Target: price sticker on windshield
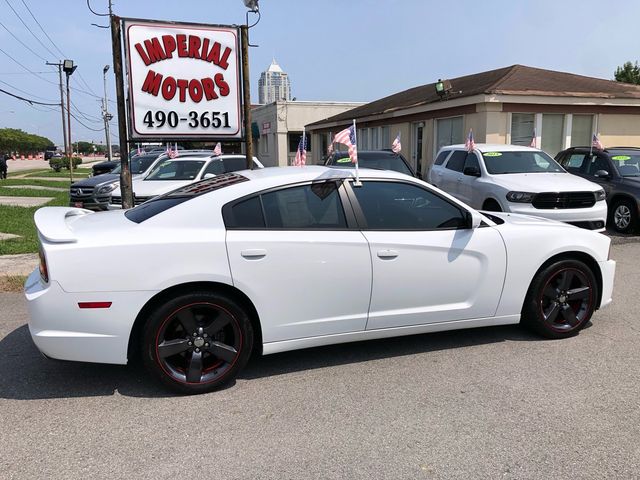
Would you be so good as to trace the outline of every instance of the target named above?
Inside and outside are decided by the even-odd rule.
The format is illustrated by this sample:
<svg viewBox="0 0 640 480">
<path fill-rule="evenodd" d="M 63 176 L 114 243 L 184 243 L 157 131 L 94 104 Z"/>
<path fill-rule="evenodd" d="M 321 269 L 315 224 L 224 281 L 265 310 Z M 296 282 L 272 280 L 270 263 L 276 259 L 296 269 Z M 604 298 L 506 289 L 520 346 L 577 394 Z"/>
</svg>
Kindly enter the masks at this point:
<svg viewBox="0 0 640 480">
<path fill-rule="evenodd" d="M 623 161 L 630 160 L 631 158 L 630 156 L 624 155 L 618 155 L 616 156 L 612 156 L 611 159 L 617 161 Z"/>
<path fill-rule="evenodd" d="M 482 154 L 484 155 L 482 156 L 489 157 L 495 157 L 502 156 L 502 153 L 498 152 L 487 152 Z"/>
</svg>

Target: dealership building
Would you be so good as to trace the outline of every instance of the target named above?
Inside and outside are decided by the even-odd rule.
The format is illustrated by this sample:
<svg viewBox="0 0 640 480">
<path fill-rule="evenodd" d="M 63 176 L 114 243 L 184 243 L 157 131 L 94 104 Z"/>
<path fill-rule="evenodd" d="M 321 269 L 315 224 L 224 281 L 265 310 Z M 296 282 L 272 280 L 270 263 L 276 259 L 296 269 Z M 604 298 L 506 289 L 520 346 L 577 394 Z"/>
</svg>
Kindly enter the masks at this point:
<svg viewBox="0 0 640 480">
<path fill-rule="evenodd" d="M 327 148 L 333 134 L 350 125 L 355 118 L 357 125 L 357 141 L 359 150 L 389 148 L 397 133 L 401 134 L 403 154 L 416 170 L 424 175 L 432 163 L 436 153 L 442 146 L 464 142 L 469 130 L 473 129 L 475 143 L 487 143 L 529 145 L 535 132 L 537 146 L 552 155 L 567 147 L 590 144 L 592 134 L 597 133 L 604 146 L 640 146 L 640 86 L 578 75 L 517 65 L 433 83 L 412 88 L 313 123 L 307 124 L 306 129 L 311 135 L 311 151 L 318 164 L 326 157 Z"/>
</svg>

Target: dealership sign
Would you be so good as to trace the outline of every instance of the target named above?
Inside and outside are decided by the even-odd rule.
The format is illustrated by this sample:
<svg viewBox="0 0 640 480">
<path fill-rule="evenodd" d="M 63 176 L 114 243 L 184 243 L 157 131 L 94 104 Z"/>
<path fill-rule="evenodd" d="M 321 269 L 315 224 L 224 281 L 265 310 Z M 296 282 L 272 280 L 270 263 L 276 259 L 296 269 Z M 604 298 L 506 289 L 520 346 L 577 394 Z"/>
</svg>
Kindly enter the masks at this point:
<svg viewBox="0 0 640 480">
<path fill-rule="evenodd" d="M 240 86 L 238 32 L 236 27 L 168 23 L 129 19 L 124 21 L 129 87 L 129 130 L 131 140 L 198 139 L 237 139 L 242 137 L 240 107 Z"/>
</svg>

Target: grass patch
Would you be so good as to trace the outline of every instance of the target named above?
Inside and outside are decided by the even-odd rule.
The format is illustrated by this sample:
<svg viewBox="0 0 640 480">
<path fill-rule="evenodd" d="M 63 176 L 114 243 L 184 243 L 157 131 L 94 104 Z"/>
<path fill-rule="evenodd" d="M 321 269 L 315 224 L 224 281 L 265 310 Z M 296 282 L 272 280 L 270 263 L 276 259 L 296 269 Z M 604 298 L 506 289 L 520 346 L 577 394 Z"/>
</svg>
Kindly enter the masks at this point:
<svg viewBox="0 0 640 480">
<path fill-rule="evenodd" d="M 69 188 L 71 182 L 53 181 L 34 179 L 17 179 L 9 178 L 9 179 L 0 181 L 0 187 L 9 186 L 29 185 L 36 186 L 44 186 L 62 188 Z"/>
<path fill-rule="evenodd" d="M 32 169 L 30 170 L 23 170 L 13 171 L 9 170 L 8 173 L 8 178 L 30 174 L 39 172 L 43 172 L 50 171 L 50 169 Z"/>
<path fill-rule="evenodd" d="M 64 171 L 56 172 L 52 170 L 40 170 L 35 172 L 29 173 L 25 176 L 26 178 L 33 177 L 44 177 L 65 178 L 69 178 L 69 172 L 65 170 Z M 80 178 L 86 178 L 90 175 L 88 171 L 80 171 L 74 170 L 74 180 Z"/>
<path fill-rule="evenodd" d="M 0 196 L 8 196 L 31 197 L 52 197 L 52 194 L 59 193 L 55 191 L 31 189 L 3 188 L 0 183 Z"/>
<path fill-rule="evenodd" d="M 36 210 L 42 207 L 32 207 L 28 208 L 22 207 L 0 205 L 0 232 L 19 235 L 23 238 L 17 238 L 0 241 L 0 255 L 12 254 L 35 253 L 38 251 L 38 244 L 37 233 L 34 222 L 33 217 Z M 61 192 L 49 191 L 46 196 L 55 197 L 45 206 L 68 206 L 69 199 L 68 195 L 68 191 Z M 34 190 L 30 190 L 30 196 L 37 196 L 33 194 Z M 56 182 L 59 186 L 61 182 Z"/>
<path fill-rule="evenodd" d="M 24 284 L 27 278 L 27 276 L 16 275 L 18 276 L 0 276 L 0 292 L 22 292 Z"/>
</svg>

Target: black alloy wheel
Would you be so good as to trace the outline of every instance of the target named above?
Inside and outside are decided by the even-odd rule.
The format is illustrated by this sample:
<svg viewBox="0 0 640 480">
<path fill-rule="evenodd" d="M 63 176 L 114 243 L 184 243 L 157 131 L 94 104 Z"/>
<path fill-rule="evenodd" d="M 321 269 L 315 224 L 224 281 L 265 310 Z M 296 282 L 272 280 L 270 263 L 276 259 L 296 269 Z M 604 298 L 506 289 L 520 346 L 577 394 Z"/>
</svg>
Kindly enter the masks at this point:
<svg viewBox="0 0 640 480">
<path fill-rule="evenodd" d="M 611 210 L 611 214 L 610 221 L 613 227 L 617 232 L 624 233 L 630 233 L 636 229 L 638 218 L 637 206 L 632 201 L 626 200 L 621 200 L 616 202 Z"/>
<path fill-rule="evenodd" d="M 210 292 L 203 291 L 180 296 L 169 301 L 157 309 L 151 316 L 145 327 L 143 339 L 144 359 L 146 367 L 161 381 L 173 389 L 182 393 L 204 393 L 232 380 L 246 364 L 252 350 L 253 336 L 250 320 L 242 308 L 229 298 Z"/>
<path fill-rule="evenodd" d="M 562 260 L 548 266 L 538 273 L 533 280 L 526 298 L 522 313 L 522 322 L 543 336 L 550 338 L 565 338 L 575 335 L 587 324 L 595 310 L 598 292 L 595 277 L 590 268 L 580 261 L 572 260 Z"/>
</svg>

